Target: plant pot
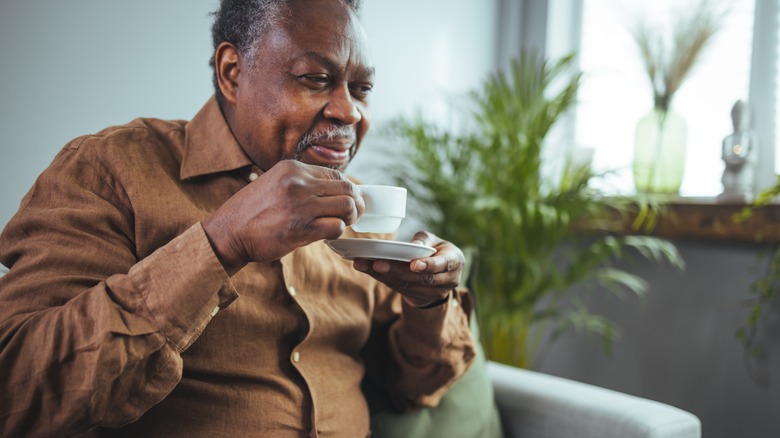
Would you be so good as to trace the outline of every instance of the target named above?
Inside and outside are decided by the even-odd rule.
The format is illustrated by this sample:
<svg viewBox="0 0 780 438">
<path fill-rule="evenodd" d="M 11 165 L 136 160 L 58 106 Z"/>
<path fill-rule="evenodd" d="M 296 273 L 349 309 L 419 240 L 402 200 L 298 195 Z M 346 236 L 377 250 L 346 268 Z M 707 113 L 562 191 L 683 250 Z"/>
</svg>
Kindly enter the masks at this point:
<svg viewBox="0 0 780 438">
<path fill-rule="evenodd" d="M 687 123 L 683 118 L 672 110 L 663 111 L 657 108 L 639 120 L 636 128 L 634 149 L 633 172 L 635 187 L 638 193 L 672 195 L 677 194 L 681 185 L 684 173 L 687 137 Z"/>
</svg>

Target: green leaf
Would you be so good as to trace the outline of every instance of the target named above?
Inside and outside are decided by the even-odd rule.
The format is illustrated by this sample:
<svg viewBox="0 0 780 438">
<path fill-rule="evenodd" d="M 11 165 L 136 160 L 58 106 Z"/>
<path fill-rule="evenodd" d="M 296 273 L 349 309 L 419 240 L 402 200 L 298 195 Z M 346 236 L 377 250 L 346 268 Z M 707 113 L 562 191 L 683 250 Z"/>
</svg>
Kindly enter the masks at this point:
<svg viewBox="0 0 780 438">
<path fill-rule="evenodd" d="M 606 267 L 598 269 L 597 279 L 600 284 L 610 291 L 617 292 L 624 290 L 630 291 L 640 296 L 644 295 L 647 289 L 647 283 L 640 276 L 613 268 Z"/>
<path fill-rule="evenodd" d="M 474 289 L 483 342 L 489 357 L 522 366 L 530 362 L 536 350 L 568 330 L 595 333 L 604 339 L 606 349 L 618 337 L 619 329 L 606 318 L 590 315 L 574 290 L 591 287 L 603 293 L 644 293 L 646 285 L 640 277 L 615 268 L 614 262 L 632 254 L 656 262 L 665 261 L 683 267 L 682 259 L 672 244 L 650 236 L 624 237 L 611 235 L 615 215 L 625 219 L 638 208 L 646 208 L 639 223 L 645 228 L 655 220 L 655 206 L 640 199 L 607 197 L 594 188 L 593 180 L 609 175 L 567 162 L 559 178 L 542 178 L 542 157 L 549 131 L 575 105 L 582 74 L 573 69 L 574 54 L 555 60 L 546 59 L 537 52 L 525 52 L 504 71 L 496 71 L 467 96 L 461 107 L 455 108 L 452 125 L 434 124 L 420 115 L 396 120 L 386 132 L 394 149 L 387 152 L 388 171 L 395 183 L 408 188 L 410 202 L 431 231 L 469 251 L 467 284 Z M 582 226 L 603 232 L 583 235 L 575 231 Z M 551 333 L 549 339 L 535 333 Z M 403 150 L 403 161 L 397 158 Z"/>
</svg>

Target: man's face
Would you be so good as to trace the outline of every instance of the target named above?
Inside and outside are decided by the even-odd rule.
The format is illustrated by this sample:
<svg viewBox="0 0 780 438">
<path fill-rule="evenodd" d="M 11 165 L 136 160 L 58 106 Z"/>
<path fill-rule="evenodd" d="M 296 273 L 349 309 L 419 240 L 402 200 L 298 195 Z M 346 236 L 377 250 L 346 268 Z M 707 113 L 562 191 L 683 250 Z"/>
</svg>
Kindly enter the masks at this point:
<svg viewBox="0 0 780 438">
<path fill-rule="evenodd" d="M 274 26 L 258 41 L 254 66 L 248 67 L 244 61 L 237 79 L 235 112 L 232 118 L 231 128 L 242 147 L 255 164 L 266 171 L 281 159 L 297 159 L 303 162 L 344 170 L 351 159 L 369 128 L 368 97 L 373 85 L 373 69 L 370 63 L 366 38 L 361 25 L 350 9 L 339 0 L 321 0 L 317 1 L 294 1 L 291 5 L 292 14 L 281 23 Z"/>
</svg>

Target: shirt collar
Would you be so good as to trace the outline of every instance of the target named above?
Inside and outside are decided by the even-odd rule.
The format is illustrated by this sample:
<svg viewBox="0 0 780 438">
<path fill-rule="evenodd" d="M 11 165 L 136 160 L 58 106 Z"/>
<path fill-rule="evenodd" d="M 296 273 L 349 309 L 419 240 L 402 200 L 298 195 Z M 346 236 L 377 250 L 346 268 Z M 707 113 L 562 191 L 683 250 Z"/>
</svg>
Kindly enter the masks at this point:
<svg viewBox="0 0 780 438">
<path fill-rule="evenodd" d="M 252 165 L 252 163 L 236 140 L 230 129 L 214 96 L 212 96 L 190 122 L 185 126 L 185 149 L 180 171 L 180 178 L 184 180 L 203 175 L 234 170 Z"/>
</svg>

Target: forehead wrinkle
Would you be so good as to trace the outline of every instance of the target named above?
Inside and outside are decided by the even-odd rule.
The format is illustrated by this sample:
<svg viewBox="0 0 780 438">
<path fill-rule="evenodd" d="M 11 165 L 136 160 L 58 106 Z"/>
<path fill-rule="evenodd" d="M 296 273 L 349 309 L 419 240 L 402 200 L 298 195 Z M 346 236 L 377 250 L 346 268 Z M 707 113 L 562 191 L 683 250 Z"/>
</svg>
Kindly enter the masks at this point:
<svg viewBox="0 0 780 438">
<path fill-rule="evenodd" d="M 289 66 L 307 60 L 318 63 L 331 71 L 351 70 L 356 75 L 373 78 L 374 69 L 367 51 L 367 37 L 358 16 L 343 0 L 329 0 L 318 3 L 326 7 L 324 13 L 331 16 L 327 23 L 323 23 L 323 15 L 318 8 L 312 8 L 313 0 L 294 0 L 287 4 L 289 13 L 281 27 L 293 47 L 297 46 L 302 52 L 289 58 Z"/>
<path fill-rule="evenodd" d="M 302 53 L 292 60 L 297 63 L 301 60 L 311 60 L 316 62 L 325 66 L 330 70 L 334 70 L 338 69 L 338 63 L 332 59 L 316 51 L 311 50 L 307 50 Z"/>
</svg>

